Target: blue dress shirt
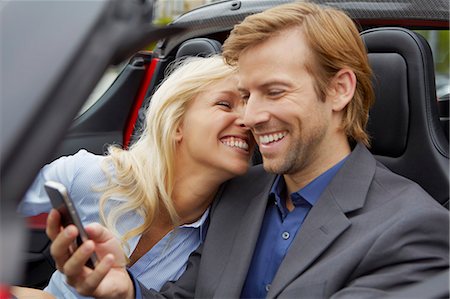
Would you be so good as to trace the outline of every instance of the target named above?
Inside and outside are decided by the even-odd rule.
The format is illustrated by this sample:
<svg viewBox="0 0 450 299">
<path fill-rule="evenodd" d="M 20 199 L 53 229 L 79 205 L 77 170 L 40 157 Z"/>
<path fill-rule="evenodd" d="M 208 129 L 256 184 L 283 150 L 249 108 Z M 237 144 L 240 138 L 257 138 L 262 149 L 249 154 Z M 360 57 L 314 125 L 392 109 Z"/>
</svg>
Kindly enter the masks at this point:
<svg viewBox="0 0 450 299">
<path fill-rule="evenodd" d="M 291 211 L 288 210 L 284 199 L 286 198 L 286 185 L 283 176 L 279 175 L 276 179 L 269 195 L 269 199 L 264 218 L 255 250 L 241 295 L 242 298 L 265 298 L 275 275 L 291 244 L 310 210 L 317 201 L 322 193 L 343 164 L 346 158 L 344 159 L 323 173 L 303 188 L 289 195 L 295 208 Z"/>
</svg>

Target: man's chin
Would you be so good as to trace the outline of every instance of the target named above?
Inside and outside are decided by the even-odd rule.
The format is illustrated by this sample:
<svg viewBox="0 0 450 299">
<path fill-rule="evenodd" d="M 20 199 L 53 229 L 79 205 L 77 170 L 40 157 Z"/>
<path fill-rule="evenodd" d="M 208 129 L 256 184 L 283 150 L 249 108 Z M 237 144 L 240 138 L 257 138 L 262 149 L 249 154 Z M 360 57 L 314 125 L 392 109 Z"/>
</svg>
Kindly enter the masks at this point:
<svg viewBox="0 0 450 299">
<path fill-rule="evenodd" d="M 282 167 L 273 161 L 273 159 L 270 159 L 270 160 L 263 157 L 263 168 L 264 168 L 266 172 L 270 173 L 279 174 L 284 174 L 283 167 Z"/>
</svg>

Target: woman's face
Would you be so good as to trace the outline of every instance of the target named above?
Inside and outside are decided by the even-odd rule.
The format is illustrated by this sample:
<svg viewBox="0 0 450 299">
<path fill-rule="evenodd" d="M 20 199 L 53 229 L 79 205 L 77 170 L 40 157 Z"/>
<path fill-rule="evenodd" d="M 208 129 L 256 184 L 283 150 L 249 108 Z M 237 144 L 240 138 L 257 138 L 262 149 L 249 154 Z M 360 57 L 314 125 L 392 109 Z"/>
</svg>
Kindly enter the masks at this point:
<svg viewBox="0 0 450 299">
<path fill-rule="evenodd" d="M 243 125 L 242 118 L 244 111 L 244 103 L 237 89 L 237 77 L 233 75 L 212 85 L 195 97 L 189 104 L 181 126 L 177 132 L 177 139 L 178 143 L 177 156 L 181 163 L 182 167 L 193 173 L 197 171 L 211 175 L 224 181 L 234 176 L 244 174 L 248 169 L 251 156 L 255 143 L 249 129 Z"/>
</svg>

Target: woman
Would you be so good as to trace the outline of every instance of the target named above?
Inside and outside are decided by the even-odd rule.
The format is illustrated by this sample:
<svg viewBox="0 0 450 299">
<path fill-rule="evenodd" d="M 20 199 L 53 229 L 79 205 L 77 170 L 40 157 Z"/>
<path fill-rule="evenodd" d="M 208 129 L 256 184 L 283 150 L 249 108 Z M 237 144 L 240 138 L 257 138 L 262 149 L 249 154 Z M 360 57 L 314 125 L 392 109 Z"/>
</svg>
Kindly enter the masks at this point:
<svg viewBox="0 0 450 299">
<path fill-rule="evenodd" d="M 111 145 L 106 156 L 98 156 L 82 150 L 72 156 L 61 158 L 43 168 L 19 207 L 20 212 L 27 215 L 37 214 L 50 210 L 51 206 L 43 188 L 45 180 L 56 180 L 66 185 L 84 224 L 100 221 L 119 237 L 129 258 L 129 271 L 147 287 L 159 290 L 164 282 L 178 278 L 185 269 L 188 256 L 202 242 L 202 228 L 208 214 L 208 208 L 221 184 L 232 177 L 243 174 L 247 171 L 254 143 L 249 130 L 242 124 L 243 103 L 238 91 L 235 70 L 225 64 L 220 56 L 207 58 L 190 58 L 175 69 L 154 94 L 146 116 L 146 126 L 140 138 L 127 151 Z M 79 297 L 73 289 L 66 284 L 64 275 L 57 270 L 53 275 L 46 290 L 59 298 Z"/>
</svg>

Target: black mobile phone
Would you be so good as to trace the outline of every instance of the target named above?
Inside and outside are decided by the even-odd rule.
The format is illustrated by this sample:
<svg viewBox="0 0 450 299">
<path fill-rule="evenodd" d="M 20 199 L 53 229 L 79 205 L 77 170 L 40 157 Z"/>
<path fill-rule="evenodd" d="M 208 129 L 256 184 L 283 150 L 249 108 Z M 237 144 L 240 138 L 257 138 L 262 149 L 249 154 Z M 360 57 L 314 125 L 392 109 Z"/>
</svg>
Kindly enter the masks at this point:
<svg viewBox="0 0 450 299">
<path fill-rule="evenodd" d="M 61 223 L 63 227 L 73 224 L 78 228 L 79 233 L 73 246 L 73 251 L 84 242 L 89 239 L 85 231 L 79 216 L 73 203 L 68 194 L 66 187 L 62 184 L 58 182 L 52 181 L 48 181 L 44 183 L 44 187 L 50 199 L 52 205 L 61 215 Z M 94 252 L 86 263 L 86 266 L 93 268 L 97 261 L 97 257 Z"/>
</svg>

